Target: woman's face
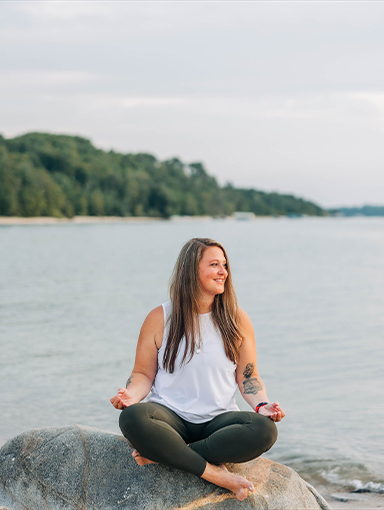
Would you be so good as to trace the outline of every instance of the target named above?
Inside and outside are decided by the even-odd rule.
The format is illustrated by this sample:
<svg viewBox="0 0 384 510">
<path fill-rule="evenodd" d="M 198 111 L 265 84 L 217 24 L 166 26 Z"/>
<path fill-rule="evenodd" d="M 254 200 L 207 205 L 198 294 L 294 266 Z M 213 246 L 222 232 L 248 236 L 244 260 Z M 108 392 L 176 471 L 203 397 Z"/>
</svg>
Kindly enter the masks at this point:
<svg viewBox="0 0 384 510">
<path fill-rule="evenodd" d="M 219 248 L 215 246 L 207 248 L 204 252 L 201 260 L 199 264 L 198 273 L 203 292 L 205 294 L 213 297 L 224 292 L 224 286 L 227 276 L 228 276 L 226 260 L 223 251 Z"/>
</svg>

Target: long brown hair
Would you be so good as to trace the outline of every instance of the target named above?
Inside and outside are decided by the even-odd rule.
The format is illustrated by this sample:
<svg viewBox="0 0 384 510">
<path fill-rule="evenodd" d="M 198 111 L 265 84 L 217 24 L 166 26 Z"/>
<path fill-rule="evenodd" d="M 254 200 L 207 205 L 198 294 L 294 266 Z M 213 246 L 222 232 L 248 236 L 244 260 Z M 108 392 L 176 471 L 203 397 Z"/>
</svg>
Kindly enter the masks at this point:
<svg viewBox="0 0 384 510">
<path fill-rule="evenodd" d="M 232 281 L 230 268 L 226 251 L 220 243 L 208 238 L 193 238 L 182 247 L 173 271 L 170 284 L 170 294 L 172 305 L 172 310 L 169 321 L 169 330 L 163 360 L 163 368 L 171 373 L 174 372 L 176 359 L 182 339 L 185 335 L 185 348 L 182 362 L 189 362 L 192 358 L 195 351 L 196 341 L 196 336 L 200 334 L 198 317 L 199 313 L 199 300 L 201 293 L 201 285 L 198 272 L 200 262 L 206 249 L 213 246 L 221 249 L 226 259 L 228 275 L 226 279 L 224 292 L 215 296 L 211 309 L 212 319 L 218 328 L 221 334 L 225 351 L 227 358 L 237 364 L 240 344 L 243 338 L 238 321 L 238 311 L 237 300 Z"/>
</svg>

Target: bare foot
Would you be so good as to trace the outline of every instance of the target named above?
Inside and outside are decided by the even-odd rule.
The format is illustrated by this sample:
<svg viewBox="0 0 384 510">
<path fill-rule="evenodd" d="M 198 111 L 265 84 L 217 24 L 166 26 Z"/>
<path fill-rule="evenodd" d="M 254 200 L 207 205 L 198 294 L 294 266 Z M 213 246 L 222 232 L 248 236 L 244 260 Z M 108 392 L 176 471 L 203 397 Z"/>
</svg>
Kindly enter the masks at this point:
<svg viewBox="0 0 384 510">
<path fill-rule="evenodd" d="M 255 490 L 253 484 L 243 477 L 229 472 L 223 464 L 218 466 L 207 463 L 206 468 L 201 477 L 206 480 L 219 486 L 227 489 L 233 492 L 238 500 L 242 500 L 246 498 L 249 492 L 253 492 Z"/>
<path fill-rule="evenodd" d="M 134 450 L 132 454 L 133 458 L 134 458 L 138 465 L 142 466 L 144 465 L 153 463 L 156 464 L 156 462 L 150 460 L 145 457 L 144 457 L 136 450 Z"/>
</svg>

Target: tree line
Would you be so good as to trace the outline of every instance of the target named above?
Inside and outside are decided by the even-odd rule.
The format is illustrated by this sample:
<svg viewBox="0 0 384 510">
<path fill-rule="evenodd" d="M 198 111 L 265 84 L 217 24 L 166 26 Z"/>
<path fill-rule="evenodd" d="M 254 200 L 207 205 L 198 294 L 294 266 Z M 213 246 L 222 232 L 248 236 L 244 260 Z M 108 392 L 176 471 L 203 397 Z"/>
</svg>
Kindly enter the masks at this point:
<svg viewBox="0 0 384 510">
<path fill-rule="evenodd" d="M 230 184 L 221 187 L 215 178 L 208 174 L 202 163 L 197 162 L 186 164 L 175 158 L 160 162 L 151 153 L 123 154 L 112 151 L 107 152 L 93 146 L 90 141 L 82 137 L 39 133 L 29 133 L 12 139 L 6 139 L 0 135 L 0 215 L 28 217 L 39 216 L 71 217 L 75 215 L 108 216 L 144 216 L 168 218 L 173 215 L 196 215 L 227 216 L 236 211 L 251 212 L 257 215 L 325 215 L 325 211 L 316 204 L 293 196 L 248 189 L 236 188 Z"/>
<path fill-rule="evenodd" d="M 365 205 L 361 207 L 341 207 L 336 209 L 332 209 L 328 210 L 328 214 L 335 216 L 335 215 L 348 217 L 353 216 L 384 216 L 384 206 Z"/>
</svg>

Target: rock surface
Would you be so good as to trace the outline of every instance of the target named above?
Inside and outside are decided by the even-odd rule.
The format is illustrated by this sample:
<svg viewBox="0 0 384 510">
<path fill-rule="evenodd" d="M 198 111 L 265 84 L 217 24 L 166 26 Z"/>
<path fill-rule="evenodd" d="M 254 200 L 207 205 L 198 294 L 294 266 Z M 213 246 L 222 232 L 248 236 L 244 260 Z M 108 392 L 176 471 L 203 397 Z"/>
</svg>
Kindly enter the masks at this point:
<svg viewBox="0 0 384 510">
<path fill-rule="evenodd" d="M 132 449 L 124 437 L 83 426 L 60 427 L 33 430 L 16 437 L 4 445 L 0 451 L 0 507 L 10 510 L 196 510 L 235 510 L 268 509 L 285 510 L 317 509 L 327 510 L 331 509 L 324 499 L 294 471 L 287 467 L 262 458 L 247 463 L 230 466 L 230 470 L 245 476 L 254 483 L 256 491 L 240 502 L 228 491 L 187 473 L 154 464 L 139 467 L 131 456 Z"/>
</svg>

